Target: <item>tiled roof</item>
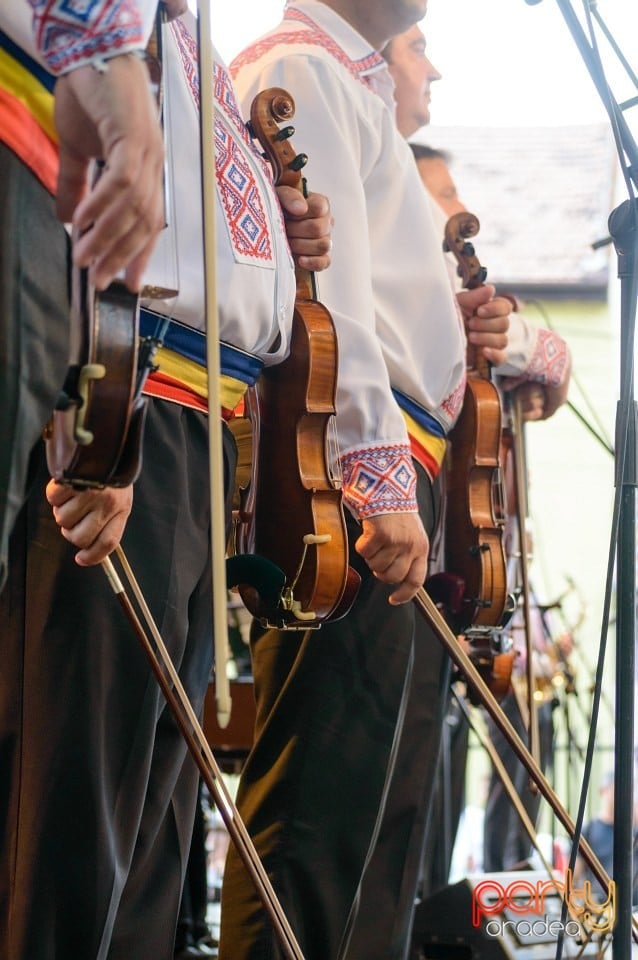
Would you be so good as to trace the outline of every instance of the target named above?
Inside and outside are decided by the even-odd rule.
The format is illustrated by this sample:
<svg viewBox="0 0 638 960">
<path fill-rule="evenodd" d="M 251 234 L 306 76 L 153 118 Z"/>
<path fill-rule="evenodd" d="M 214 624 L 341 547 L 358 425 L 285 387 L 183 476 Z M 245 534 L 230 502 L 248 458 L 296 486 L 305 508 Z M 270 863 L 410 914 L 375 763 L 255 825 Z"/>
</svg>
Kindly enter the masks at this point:
<svg viewBox="0 0 638 960">
<path fill-rule="evenodd" d="M 608 236 L 608 218 L 614 204 L 614 184 L 618 162 L 609 126 L 602 124 L 582 126 L 501 128 L 433 126 L 422 130 L 414 140 L 447 150 L 452 156 L 451 170 L 463 203 L 478 216 L 482 227 L 474 243 L 479 260 L 487 267 L 489 281 L 524 291 L 602 295 L 606 291 L 610 262 L 615 268 L 615 255 L 610 245 L 593 252 L 591 243 Z"/>
</svg>

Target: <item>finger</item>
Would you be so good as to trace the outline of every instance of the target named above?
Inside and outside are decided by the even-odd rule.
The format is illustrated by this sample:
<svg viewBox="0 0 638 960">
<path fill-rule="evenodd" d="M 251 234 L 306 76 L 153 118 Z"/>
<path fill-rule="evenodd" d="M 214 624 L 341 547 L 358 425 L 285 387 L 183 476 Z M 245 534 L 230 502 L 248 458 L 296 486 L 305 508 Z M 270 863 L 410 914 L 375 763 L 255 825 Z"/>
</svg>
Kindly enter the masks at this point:
<svg viewBox="0 0 638 960">
<path fill-rule="evenodd" d="M 483 347 L 482 351 L 484 358 L 495 367 L 501 366 L 507 362 L 507 351 L 503 349 L 498 349 L 490 347 Z"/>
<path fill-rule="evenodd" d="M 293 254 L 303 256 L 322 256 L 330 253 L 332 246 L 332 241 L 330 235 L 323 235 L 312 239 L 294 238 L 290 239 L 290 247 Z"/>
<path fill-rule="evenodd" d="M 59 507 L 75 496 L 75 491 L 69 486 L 57 483 L 55 480 L 51 479 L 47 484 L 45 491 L 46 498 L 50 505 L 54 507 Z"/>
<path fill-rule="evenodd" d="M 123 279 L 125 284 L 130 291 L 134 293 L 140 292 L 146 268 L 150 259 L 155 246 L 155 236 L 153 236 L 139 255 L 131 260 L 125 268 Z"/>
<path fill-rule="evenodd" d="M 469 330 L 481 333 L 485 332 L 490 333 L 506 334 L 510 328 L 509 315 L 500 315 L 480 316 L 475 314 L 468 319 L 467 325 Z"/>
<path fill-rule="evenodd" d="M 280 203 L 285 214 L 294 217 L 301 217 L 306 215 L 308 211 L 308 202 L 296 188 L 284 185 L 281 185 L 276 188 L 277 195 Z"/>
<path fill-rule="evenodd" d="M 286 220 L 286 232 L 289 240 L 295 239 L 313 241 L 321 239 L 330 241 L 332 233 L 329 218 L 325 217 L 321 218 L 316 218 L 297 220 Z"/>
<path fill-rule="evenodd" d="M 308 201 L 309 215 L 315 218 L 321 218 L 328 217 L 332 222 L 332 218 L 330 214 L 330 204 L 328 199 L 325 195 L 316 193 L 310 193 L 307 199 Z"/>
<path fill-rule="evenodd" d="M 161 224 L 160 207 L 153 205 L 154 209 L 148 211 L 137 220 L 122 219 L 116 231 L 112 232 L 110 241 L 101 240 L 107 225 L 113 218 L 109 215 L 96 224 L 96 230 L 89 233 L 75 246 L 74 257 L 76 263 L 88 265 L 94 286 L 99 290 L 105 289 L 121 270 L 124 269 L 127 286 L 136 293 L 140 288 L 143 270 L 151 255 Z M 123 232 L 126 225 L 130 227 L 128 233 Z"/>
<path fill-rule="evenodd" d="M 92 505 L 87 499 L 79 497 L 73 497 L 63 504 L 53 508 L 53 515 L 56 523 L 64 532 L 65 538 L 76 545 L 84 545 L 87 540 L 81 541 L 77 538 L 85 535 L 86 526 L 81 526 L 86 523 L 86 519 L 91 513 Z"/>
<path fill-rule="evenodd" d="M 403 556 L 395 551 L 386 550 L 378 551 L 371 559 L 367 561 L 369 566 L 375 577 L 385 583 L 395 584 L 402 582 L 409 569 L 409 564 Z"/>
<path fill-rule="evenodd" d="M 125 526 L 126 517 L 119 513 L 107 523 L 93 542 L 88 546 L 78 551 L 75 557 L 76 563 L 80 566 L 92 566 L 100 563 L 110 555 L 120 543 Z"/>
<path fill-rule="evenodd" d="M 496 290 L 490 283 L 485 285 L 469 290 L 460 291 L 457 295 L 458 300 L 463 309 L 473 314 L 479 307 L 492 299 Z"/>
<path fill-rule="evenodd" d="M 485 332 L 472 331 L 468 333 L 468 341 L 476 346 L 498 350 L 503 350 L 507 347 L 508 339 L 506 334 Z"/>
<path fill-rule="evenodd" d="M 320 272 L 328 268 L 331 263 L 331 256 L 325 256 L 323 257 L 300 257 L 296 258 L 300 267 L 314 273 Z"/>
<path fill-rule="evenodd" d="M 502 298 L 495 298 L 477 308 L 477 313 L 479 317 L 509 317 L 511 310 L 510 303 Z"/>
<path fill-rule="evenodd" d="M 425 582 L 426 572 L 426 558 L 422 557 L 418 557 L 414 561 L 411 566 L 406 577 L 397 589 L 393 591 L 389 598 L 389 602 L 393 605 L 398 605 L 410 601 Z"/>
<path fill-rule="evenodd" d="M 91 281 L 97 290 L 104 290 L 123 269 L 124 282 L 131 292 L 140 292 L 145 267 L 152 254 L 159 229 L 152 229 L 149 222 L 140 221 L 134 223 L 128 234 L 121 237 L 117 245 L 110 245 L 90 263 L 89 270 Z"/>
<path fill-rule="evenodd" d="M 74 224 L 81 235 L 74 246 L 74 261 L 80 266 L 93 266 L 96 277 L 101 283 L 110 281 L 115 273 L 143 251 L 162 226 L 162 203 L 161 178 L 158 170 L 150 171 L 148 176 L 138 176 L 122 168 L 126 165 L 122 163 L 115 169 L 107 169 L 94 189 L 84 199 L 75 211 Z"/>
</svg>

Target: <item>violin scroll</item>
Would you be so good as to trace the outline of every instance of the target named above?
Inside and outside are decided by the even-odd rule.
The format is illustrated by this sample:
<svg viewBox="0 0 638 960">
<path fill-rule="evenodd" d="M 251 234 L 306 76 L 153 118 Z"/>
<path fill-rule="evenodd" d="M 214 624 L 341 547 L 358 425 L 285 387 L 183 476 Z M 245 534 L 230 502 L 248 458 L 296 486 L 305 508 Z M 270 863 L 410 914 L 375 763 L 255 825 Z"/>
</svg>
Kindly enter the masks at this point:
<svg viewBox="0 0 638 960">
<path fill-rule="evenodd" d="M 282 88 L 271 88 L 258 94 L 254 99 L 251 107 L 249 129 L 252 136 L 258 140 L 267 158 L 273 167 L 275 184 L 295 187 L 303 192 L 301 171 L 308 161 L 307 155 L 295 152 L 290 141 L 295 132 L 294 126 L 279 127 L 278 123 L 290 121 L 295 115 L 295 104 L 291 95 Z"/>
<path fill-rule="evenodd" d="M 257 94 L 251 106 L 249 126 L 250 133 L 260 144 L 273 169 L 275 185 L 290 186 L 307 196 L 306 182 L 301 172 L 308 162 L 306 153 L 297 153 L 292 146 L 291 139 L 296 130 L 289 122 L 295 115 L 295 105 L 292 96 L 283 88 L 270 88 Z M 317 300 L 316 287 L 313 274 L 302 268 L 296 262 L 295 271 L 297 286 L 297 298 L 304 300 Z M 286 126 L 279 127 L 278 122 L 286 122 Z"/>
<path fill-rule="evenodd" d="M 480 223 L 477 217 L 472 213 L 465 211 L 452 215 L 446 223 L 445 232 L 444 249 L 452 253 L 457 261 L 457 274 L 461 279 L 463 287 L 467 289 L 473 289 L 482 285 L 487 277 L 487 270 L 477 258 L 473 244 L 467 239 L 477 235 L 480 229 Z"/>
</svg>

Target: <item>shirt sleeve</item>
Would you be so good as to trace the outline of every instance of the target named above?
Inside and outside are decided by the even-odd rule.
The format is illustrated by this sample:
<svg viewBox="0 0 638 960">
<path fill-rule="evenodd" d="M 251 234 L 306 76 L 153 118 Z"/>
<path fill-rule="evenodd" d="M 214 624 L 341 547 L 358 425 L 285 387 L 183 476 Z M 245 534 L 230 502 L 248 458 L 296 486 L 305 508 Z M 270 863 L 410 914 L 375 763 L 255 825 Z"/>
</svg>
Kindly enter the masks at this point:
<svg viewBox="0 0 638 960">
<path fill-rule="evenodd" d="M 286 88 L 297 101 L 294 146 L 310 156 L 306 170 L 309 190 L 328 195 L 335 218 L 331 267 L 317 277 L 320 299 L 331 313 L 338 334 L 339 360 L 336 421 L 343 474 L 343 494 L 353 512 L 360 518 L 395 512 L 417 512 L 416 480 L 405 423 L 391 391 L 389 375 L 375 327 L 375 305 L 373 293 L 366 202 L 359 163 L 358 120 L 352 102 L 330 70 L 320 60 L 309 67 L 307 57 L 288 56 L 264 66 L 242 70 L 236 78 L 236 86 L 246 115 L 257 92 L 273 86 Z"/>
<path fill-rule="evenodd" d="M 555 387 L 562 386 L 569 372 L 569 351 L 566 341 L 556 332 L 533 325 L 518 312 L 513 312 L 510 316 L 510 325 L 508 333 L 507 362 L 494 368 L 494 373 L 499 376 L 520 377 L 521 382 L 534 381 L 546 386 Z"/>
<path fill-rule="evenodd" d="M 96 0 L 90 5 L 69 2 L 65 0 L 29 0 L 33 13 L 33 33 L 36 50 L 46 67 L 55 75 L 61 75 L 82 66 L 123 54 L 143 50 L 150 36 L 157 0 Z"/>
</svg>

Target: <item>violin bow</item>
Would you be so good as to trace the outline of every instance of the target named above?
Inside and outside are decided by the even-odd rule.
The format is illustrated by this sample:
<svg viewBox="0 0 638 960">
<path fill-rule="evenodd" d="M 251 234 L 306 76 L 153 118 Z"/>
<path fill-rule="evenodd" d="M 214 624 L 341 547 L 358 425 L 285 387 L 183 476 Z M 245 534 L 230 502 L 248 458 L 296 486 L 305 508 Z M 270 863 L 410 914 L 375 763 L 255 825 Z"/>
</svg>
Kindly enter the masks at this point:
<svg viewBox="0 0 638 960">
<path fill-rule="evenodd" d="M 102 568 L 141 645 L 149 664 L 205 784 L 219 811 L 227 830 L 272 922 L 286 960 L 304 960 L 303 954 L 249 834 L 229 793 L 210 746 L 189 699 L 122 548 L 118 546 L 115 552 L 151 635 L 148 636 L 110 558 L 102 562 Z"/>
<path fill-rule="evenodd" d="M 228 641 L 224 491 L 221 420 L 218 413 L 221 407 L 220 388 L 219 323 L 216 265 L 216 183 L 214 119 L 215 115 L 214 92 L 214 60 L 212 40 L 211 0 L 198 0 L 198 36 L 200 99 L 200 143 L 203 221 L 206 337 L 208 383 L 209 472 L 210 484 L 213 618 L 216 706 L 218 724 L 223 729 L 228 725 L 231 711 L 230 687 L 227 670 Z"/>
<path fill-rule="evenodd" d="M 540 766 L 540 740 L 537 704 L 535 698 L 536 682 L 531 618 L 529 574 L 527 544 L 527 476 L 524 453 L 523 420 L 520 397 L 514 392 L 510 399 L 510 418 L 513 442 L 513 461 L 516 502 L 515 520 L 518 534 L 519 570 L 521 579 L 522 607 L 526 654 L 527 722 L 530 752 Z M 532 782 L 531 787 L 533 791 L 536 785 Z"/>
<path fill-rule="evenodd" d="M 507 740 L 512 749 L 531 777 L 572 840 L 575 836 L 575 825 L 542 771 L 505 714 L 487 684 L 451 629 L 436 605 L 425 589 L 421 586 L 413 599 L 418 611 L 430 625 L 467 682 Z M 605 891 L 609 890 L 611 879 L 587 841 L 581 836 L 579 840 L 579 852 Z M 638 943 L 638 917 L 632 917 L 632 931 L 634 940 Z"/>
</svg>

